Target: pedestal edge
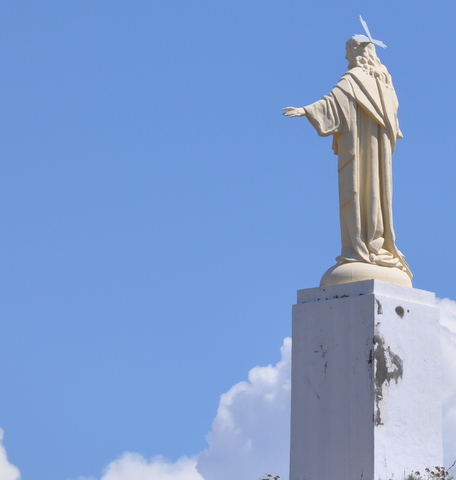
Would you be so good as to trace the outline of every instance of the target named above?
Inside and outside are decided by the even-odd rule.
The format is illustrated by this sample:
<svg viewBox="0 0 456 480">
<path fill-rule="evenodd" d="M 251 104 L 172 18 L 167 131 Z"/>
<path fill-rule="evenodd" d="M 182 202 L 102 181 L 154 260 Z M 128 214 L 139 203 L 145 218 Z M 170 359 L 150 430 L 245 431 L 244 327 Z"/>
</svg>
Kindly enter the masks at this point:
<svg viewBox="0 0 456 480">
<path fill-rule="evenodd" d="M 300 304 L 319 301 L 331 300 L 339 298 L 352 297 L 374 293 L 394 298 L 405 299 L 421 304 L 430 305 L 435 306 L 435 293 L 408 287 L 401 286 L 373 279 L 363 281 L 327 286 L 305 289 L 301 289 L 297 291 L 297 304 Z"/>
</svg>

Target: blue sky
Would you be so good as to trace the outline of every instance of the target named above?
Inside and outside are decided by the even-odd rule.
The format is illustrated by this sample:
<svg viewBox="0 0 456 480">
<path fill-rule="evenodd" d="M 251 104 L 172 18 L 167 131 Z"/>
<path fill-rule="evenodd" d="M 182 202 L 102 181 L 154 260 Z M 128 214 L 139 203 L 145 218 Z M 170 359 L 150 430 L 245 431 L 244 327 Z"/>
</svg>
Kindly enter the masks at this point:
<svg viewBox="0 0 456 480">
<path fill-rule="evenodd" d="M 2 321 L 0 423 L 9 460 L 19 467 L 24 480 L 99 478 L 103 469 L 127 450 L 149 458 L 160 454 L 171 461 L 203 452 L 222 394 L 247 377 L 250 368 L 280 362 L 279 348 L 291 330 L 291 309 L 297 289 L 314 287 L 339 252 L 336 157 L 331 152 L 331 139 L 320 139 L 305 119 L 282 118 L 281 107 L 308 105 L 329 91 L 346 69 L 344 44 L 352 34 L 363 33 L 357 17 L 362 13 L 374 36 L 389 46 L 378 54 L 391 73 L 400 102 L 399 118 L 404 135 L 394 155 L 394 214 L 397 243 L 414 272 L 414 287 L 436 292 L 439 297 L 456 299 L 453 207 L 456 203 L 454 148 L 455 4 L 449 1 L 418 2 L 351 2 L 172 1 L 69 0 L 40 2 L 20 0 L 0 3 L 1 125 L 0 159 L 1 281 L 0 317 Z"/>
</svg>

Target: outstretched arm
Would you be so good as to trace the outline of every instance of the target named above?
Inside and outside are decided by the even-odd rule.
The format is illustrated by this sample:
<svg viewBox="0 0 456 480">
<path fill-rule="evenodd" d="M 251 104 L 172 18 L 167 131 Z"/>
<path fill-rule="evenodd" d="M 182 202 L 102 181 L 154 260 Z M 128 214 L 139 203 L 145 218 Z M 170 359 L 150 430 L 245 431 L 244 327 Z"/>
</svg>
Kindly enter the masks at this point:
<svg viewBox="0 0 456 480">
<path fill-rule="evenodd" d="M 295 117 L 306 116 L 306 113 L 305 108 L 286 107 L 281 110 L 285 111 L 283 113 L 284 116 L 292 117 Z"/>
</svg>

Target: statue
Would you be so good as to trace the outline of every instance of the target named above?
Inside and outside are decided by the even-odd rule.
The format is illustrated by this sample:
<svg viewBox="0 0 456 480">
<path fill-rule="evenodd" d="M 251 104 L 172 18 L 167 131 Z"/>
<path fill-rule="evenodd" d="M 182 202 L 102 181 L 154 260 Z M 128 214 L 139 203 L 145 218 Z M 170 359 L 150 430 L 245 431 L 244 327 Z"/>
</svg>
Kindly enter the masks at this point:
<svg viewBox="0 0 456 480">
<path fill-rule="evenodd" d="M 333 135 L 333 149 L 338 158 L 339 200 L 342 252 L 336 259 L 337 264 L 329 269 L 322 278 L 321 285 L 331 285 L 369 279 L 375 279 L 410 287 L 412 275 L 403 255 L 396 247 L 392 211 L 392 156 L 396 141 L 402 137 L 397 118 L 398 103 L 391 77 L 376 55 L 374 43 L 385 47 L 380 41 L 372 40 L 366 24 L 361 20 L 368 36 L 356 35 L 346 43 L 346 58 L 348 62 L 348 70 L 329 94 L 313 104 L 302 108 L 288 107 L 283 109 L 286 117 L 306 116 L 321 137 Z"/>
</svg>

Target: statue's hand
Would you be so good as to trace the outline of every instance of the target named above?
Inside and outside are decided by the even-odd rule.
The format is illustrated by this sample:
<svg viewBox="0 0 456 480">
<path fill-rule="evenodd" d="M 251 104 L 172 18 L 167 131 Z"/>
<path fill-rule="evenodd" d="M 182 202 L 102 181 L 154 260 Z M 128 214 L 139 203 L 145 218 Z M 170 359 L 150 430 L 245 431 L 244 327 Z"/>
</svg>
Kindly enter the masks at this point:
<svg viewBox="0 0 456 480">
<path fill-rule="evenodd" d="M 285 111 L 283 113 L 284 116 L 292 117 L 296 117 L 305 116 L 306 114 L 305 109 L 301 107 L 301 108 L 290 107 L 286 107 L 281 110 Z"/>
</svg>

